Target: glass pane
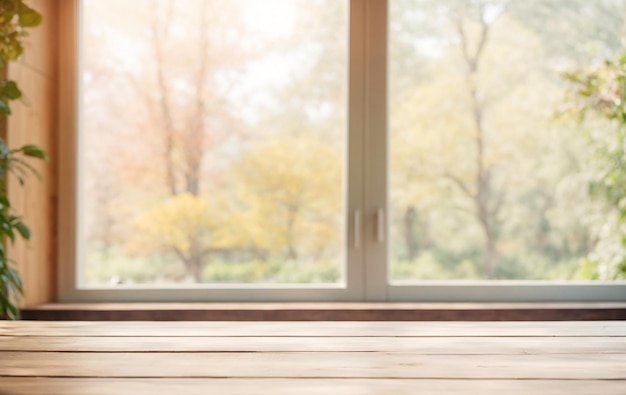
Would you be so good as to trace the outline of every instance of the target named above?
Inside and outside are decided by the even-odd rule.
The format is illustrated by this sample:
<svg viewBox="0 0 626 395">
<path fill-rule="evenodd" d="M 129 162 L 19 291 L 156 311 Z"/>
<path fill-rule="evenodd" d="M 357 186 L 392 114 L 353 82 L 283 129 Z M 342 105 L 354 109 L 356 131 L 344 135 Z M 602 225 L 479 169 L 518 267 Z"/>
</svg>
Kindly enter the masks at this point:
<svg viewBox="0 0 626 395">
<path fill-rule="evenodd" d="M 82 254 L 79 279 L 81 286 L 189 283 L 342 283 L 345 279 L 344 218 L 345 150 L 347 123 L 348 1 L 326 0 L 82 0 L 81 65 L 80 239 Z"/>
<path fill-rule="evenodd" d="M 608 181 L 603 176 L 611 160 L 607 154 L 620 134 L 618 125 L 590 112 L 580 124 L 572 110 L 571 86 L 562 73 L 586 71 L 623 52 L 625 1 L 547 0 L 390 0 L 390 235 L 390 280 L 453 280 L 494 279 L 527 280 L 612 280 L 626 277 L 623 209 L 623 202 L 610 202 L 607 191 L 589 194 L 590 187 Z"/>
</svg>

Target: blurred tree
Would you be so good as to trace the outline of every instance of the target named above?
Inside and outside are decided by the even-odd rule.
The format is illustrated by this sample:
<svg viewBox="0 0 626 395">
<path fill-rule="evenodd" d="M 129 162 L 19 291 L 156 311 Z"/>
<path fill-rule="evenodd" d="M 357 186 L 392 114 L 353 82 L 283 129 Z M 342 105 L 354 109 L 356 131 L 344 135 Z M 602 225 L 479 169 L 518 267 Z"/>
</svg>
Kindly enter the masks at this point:
<svg viewBox="0 0 626 395">
<path fill-rule="evenodd" d="M 202 282 L 202 273 L 205 263 L 205 259 L 212 253 L 218 251 L 224 247 L 222 243 L 224 231 L 219 209 L 215 203 L 211 204 L 205 199 L 188 192 L 169 197 L 166 201 L 158 203 L 144 211 L 135 221 L 135 226 L 142 236 L 148 250 L 159 252 L 173 252 L 184 265 L 189 275 L 197 282 Z"/>
<path fill-rule="evenodd" d="M 261 15 L 248 15 L 248 9 L 263 11 L 254 0 L 187 0 L 140 0 L 133 2 L 90 3 L 87 18 L 89 55 L 84 63 L 88 105 L 87 140 L 98 153 L 87 158 L 89 175 L 87 200 L 94 213 L 87 217 L 92 245 L 124 245 L 123 252 L 144 255 L 173 253 L 195 279 L 201 280 L 200 267 L 218 256 L 232 261 L 273 256 L 303 260 L 337 256 L 341 239 L 342 170 L 340 158 L 346 143 L 347 2 L 319 0 L 273 2 L 287 10 L 277 10 L 277 14 L 290 16 L 292 28 L 268 25 Z M 303 202 L 288 199 L 274 205 L 291 205 L 291 230 L 281 228 L 273 243 L 265 243 L 275 222 L 285 220 L 283 208 L 274 207 L 263 185 L 271 184 L 275 195 L 292 189 L 295 182 L 304 193 Z M 159 213 L 174 213 L 196 219 L 195 226 L 185 226 Z M 254 160 L 259 179 L 251 179 L 239 171 Z M 288 143 L 271 150 L 272 142 L 296 141 L 299 137 L 306 141 L 312 151 L 301 144 Z M 295 165 L 294 175 L 277 180 L 276 174 Z M 321 193 L 312 198 L 307 176 Z M 119 217 L 137 217 L 132 227 Z M 184 244 L 189 248 L 180 247 L 184 229 L 188 231 Z M 195 204 L 188 204 L 189 195 L 195 196 Z M 216 242 L 215 234 L 229 235 Z M 329 207 L 338 209 L 329 219 Z M 119 144 L 123 141 L 136 141 L 132 144 Z M 257 149 L 269 155 L 254 154 Z"/>
<path fill-rule="evenodd" d="M 274 29 L 260 30 L 249 10 L 260 10 L 257 0 L 149 0 L 93 2 L 87 18 L 88 33 L 84 75 L 87 142 L 90 146 L 85 181 L 90 244 L 123 247 L 133 238 L 141 239 L 142 248 L 134 248 L 139 255 L 177 256 L 195 280 L 201 280 L 201 266 L 225 258 L 226 264 L 256 260 L 260 262 L 338 260 L 342 255 L 344 161 L 347 136 L 348 39 L 347 0 L 287 0 L 271 12 L 282 16 Z M 539 278 L 571 276 L 570 261 L 589 252 L 590 240 L 587 219 L 593 206 L 580 191 L 589 168 L 584 160 L 586 145 L 572 135 L 570 126 L 552 123 L 551 117 L 565 87 L 557 72 L 616 51 L 621 33 L 623 1 L 457 0 L 395 0 L 390 3 L 390 155 L 393 260 L 424 263 L 429 270 L 391 270 L 396 273 L 424 273 L 431 278 L 476 277 L 480 266 L 484 278 Z M 163 211 L 190 219 L 184 226 Z"/>
<path fill-rule="evenodd" d="M 606 202 L 609 209 L 603 220 L 604 232 L 600 233 L 598 244 L 591 258 L 603 273 L 595 274 L 601 278 L 626 278 L 626 105 L 626 53 L 616 58 L 607 60 L 589 70 L 568 73 L 564 76 L 571 85 L 568 113 L 575 115 L 580 121 L 593 116 L 608 120 L 613 124 L 593 131 L 590 135 L 595 152 L 595 160 L 599 169 L 590 185 L 589 191 L 592 196 Z"/>
<path fill-rule="evenodd" d="M 623 25 L 624 1 L 580 2 L 584 15 L 565 1 L 399 0 L 391 4 L 391 70 L 401 75 L 391 75 L 391 157 L 392 251 L 394 258 L 413 260 L 426 251 L 434 251 L 441 264 L 451 270 L 463 259 L 475 260 L 477 248 L 482 252 L 483 277 L 516 278 L 541 278 L 553 274 L 547 263 L 540 268 L 532 261 L 559 263 L 586 254 L 590 246 L 589 229 L 585 222 L 594 207 L 577 193 L 585 182 L 584 143 L 572 136 L 570 126 L 554 123 L 551 112 L 559 103 L 564 87 L 559 75 L 562 69 L 616 50 Z M 401 65 L 421 64 L 412 70 Z"/>
<path fill-rule="evenodd" d="M 265 251 L 271 256 L 280 260 L 307 261 L 335 257 L 342 247 L 341 223 L 342 213 L 341 151 L 311 139 L 303 138 L 278 137 L 270 141 L 251 146 L 238 166 L 237 173 L 239 180 L 241 200 L 244 212 L 240 222 L 240 234 L 247 240 L 251 240 L 256 249 Z"/>
<path fill-rule="evenodd" d="M 200 0 L 180 1 L 141 0 L 136 2 L 112 2 L 104 6 L 91 1 L 87 18 L 91 22 L 88 38 L 90 45 L 85 70 L 89 104 L 87 139 L 97 149 L 87 163 L 90 174 L 99 176 L 90 180 L 89 204 L 98 208 L 98 213 L 90 222 L 91 238 L 99 244 L 111 245 L 111 229 L 115 227 L 111 220 L 111 207 L 132 216 L 158 215 L 158 209 L 140 213 L 142 206 L 158 197 L 164 210 L 172 204 L 172 198 L 180 194 L 190 194 L 200 199 L 214 199 L 224 177 L 221 171 L 227 160 L 220 151 L 226 142 L 231 144 L 242 135 L 243 124 L 235 98 L 237 83 L 251 63 L 259 58 L 259 50 L 266 47 L 261 35 L 253 35 L 244 20 L 245 1 Z M 189 249 L 176 253 L 194 277 L 198 279 L 198 263 L 208 256 L 196 233 L 192 231 L 188 236 Z M 135 229 L 121 223 L 118 240 L 136 237 Z M 150 231 L 156 247 L 169 237 L 165 230 L 162 236 Z M 199 208 L 191 205 L 178 205 L 179 210 Z M 139 145 L 119 143 L 128 140 L 142 141 Z M 207 164 L 205 159 L 211 153 L 215 163 Z M 107 168 L 102 167 L 106 155 L 111 159 Z M 133 42 L 124 46 L 130 36 Z M 90 140 L 97 135 L 98 141 Z M 148 12 L 137 12 L 138 8 Z"/>
<path fill-rule="evenodd" d="M 484 244 L 483 268 L 485 277 L 490 278 L 494 276 L 497 260 L 497 244 L 500 212 L 504 198 L 505 189 L 498 189 L 493 178 L 493 163 L 487 163 L 489 132 L 485 123 L 485 114 L 489 95 L 487 89 L 479 87 L 486 49 L 492 28 L 503 11 L 504 6 L 492 2 L 458 1 L 444 4 L 431 4 L 431 7 L 446 15 L 448 19 L 447 23 L 453 25 L 454 33 L 433 40 L 452 40 L 461 54 L 460 61 L 454 62 L 462 67 L 460 74 L 457 70 L 445 72 L 451 68 L 447 65 L 438 72 L 438 76 L 431 75 L 430 80 L 441 80 L 441 74 L 449 74 L 452 79 L 445 82 L 448 89 L 434 88 L 426 97 L 423 92 L 419 96 L 429 98 L 430 103 L 439 101 L 435 98 L 444 94 L 454 98 L 456 108 L 464 110 L 450 112 L 446 119 L 451 123 L 441 126 L 446 130 L 458 130 L 473 148 L 471 153 L 463 149 L 463 158 L 454 154 L 454 160 L 464 162 L 464 166 L 440 167 L 435 177 L 444 177 L 452 182 L 464 196 L 472 202 L 471 209 L 483 234 Z M 410 242 L 412 238 L 408 232 L 413 232 L 413 223 L 416 211 L 414 206 L 408 206 L 405 211 L 405 239 Z M 416 253 L 416 245 L 408 244 L 409 257 L 414 257 Z M 428 118 L 438 113 L 439 109 L 430 107 Z M 449 145 L 444 149 L 449 155 L 454 152 Z M 448 56 L 446 61 L 455 61 L 454 57 Z M 470 116 L 467 118 L 463 116 L 465 109 Z M 451 121 L 458 116 L 459 124 Z M 472 161 L 467 155 L 474 156 Z M 425 143 L 421 140 L 419 146 Z M 446 154 L 439 150 L 439 154 Z M 464 86 L 463 90 L 458 89 Z"/>
</svg>

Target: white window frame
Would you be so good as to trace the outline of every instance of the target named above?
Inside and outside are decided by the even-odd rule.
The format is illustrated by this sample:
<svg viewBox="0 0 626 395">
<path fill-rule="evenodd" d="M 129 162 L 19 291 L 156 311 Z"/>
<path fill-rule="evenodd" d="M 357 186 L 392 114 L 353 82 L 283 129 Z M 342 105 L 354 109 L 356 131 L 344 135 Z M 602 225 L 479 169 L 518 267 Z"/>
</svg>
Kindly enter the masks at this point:
<svg viewBox="0 0 626 395">
<path fill-rule="evenodd" d="M 77 214 L 80 210 L 79 182 L 81 168 L 76 164 L 81 143 L 79 133 L 79 108 L 78 55 L 81 14 L 79 0 L 59 0 L 59 157 L 58 298 L 60 302 L 130 302 L 291 301 L 487 302 L 606 302 L 626 300 L 626 282 L 542 281 L 421 281 L 399 284 L 388 280 L 388 229 L 385 222 L 388 204 L 388 148 L 387 125 L 388 110 L 387 91 L 387 30 L 388 0 L 350 0 L 348 132 L 347 142 L 345 223 L 346 227 L 346 285 L 243 285 L 237 284 L 154 287 L 150 286 L 83 288 L 77 286 L 80 251 L 77 235 L 81 233 Z"/>
</svg>

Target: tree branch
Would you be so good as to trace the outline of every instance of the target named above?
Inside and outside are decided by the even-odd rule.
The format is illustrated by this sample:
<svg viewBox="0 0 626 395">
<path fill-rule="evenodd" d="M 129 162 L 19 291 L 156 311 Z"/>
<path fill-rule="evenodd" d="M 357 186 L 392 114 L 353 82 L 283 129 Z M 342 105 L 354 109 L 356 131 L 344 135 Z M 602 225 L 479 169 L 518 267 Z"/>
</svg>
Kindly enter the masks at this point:
<svg viewBox="0 0 626 395">
<path fill-rule="evenodd" d="M 447 172 L 443 174 L 443 178 L 444 177 L 450 180 L 460 188 L 466 195 L 472 199 L 476 199 L 476 195 L 470 191 L 470 190 L 463 180 L 448 172 Z"/>
<path fill-rule="evenodd" d="M 171 246 L 172 250 L 175 254 L 183 263 L 186 267 L 189 267 L 188 259 L 187 258 L 183 252 L 178 248 L 174 246 Z"/>
</svg>

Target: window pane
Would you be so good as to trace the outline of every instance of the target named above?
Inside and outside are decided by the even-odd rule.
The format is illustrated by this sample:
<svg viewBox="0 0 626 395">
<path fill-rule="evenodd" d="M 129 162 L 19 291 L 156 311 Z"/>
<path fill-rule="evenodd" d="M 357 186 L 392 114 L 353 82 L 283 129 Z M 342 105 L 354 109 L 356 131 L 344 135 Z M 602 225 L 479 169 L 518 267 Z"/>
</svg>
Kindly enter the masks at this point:
<svg viewBox="0 0 626 395">
<path fill-rule="evenodd" d="M 340 283 L 344 281 L 344 204 L 348 36 L 347 0 L 83 0 L 83 23 L 81 33 L 81 212 L 81 286 L 128 284 L 207 283 Z"/>
<path fill-rule="evenodd" d="M 624 244 L 616 207 L 587 192 L 607 162 L 597 154 L 606 150 L 608 137 L 618 126 L 590 117 L 580 125 L 564 109 L 568 84 L 562 73 L 587 69 L 622 52 L 624 1 L 548 0 L 390 0 L 390 203 L 391 214 L 390 279 L 396 280 L 497 279 L 542 280 L 609 280 L 624 277 Z"/>
</svg>

